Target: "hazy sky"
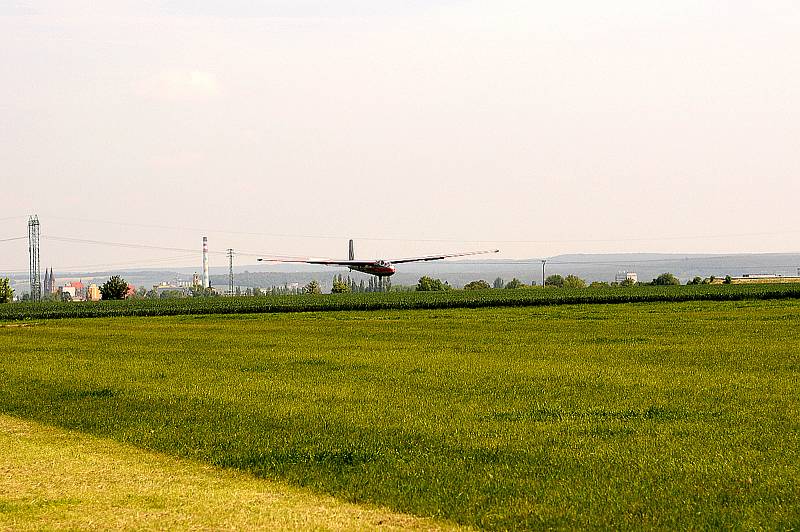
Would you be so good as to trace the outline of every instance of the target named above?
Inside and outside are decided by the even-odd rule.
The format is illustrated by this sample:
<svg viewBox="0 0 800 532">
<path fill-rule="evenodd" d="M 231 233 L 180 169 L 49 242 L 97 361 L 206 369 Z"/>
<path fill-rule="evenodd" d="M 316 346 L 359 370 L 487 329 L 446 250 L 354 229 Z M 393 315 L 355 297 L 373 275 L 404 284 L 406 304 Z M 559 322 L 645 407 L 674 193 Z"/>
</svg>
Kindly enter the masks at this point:
<svg viewBox="0 0 800 532">
<path fill-rule="evenodd" d="M 1 241 L 26 234 L 26 214 L 38 214 L 42 224 L 42 263 L 60 269 L 85 266 L 199 264 L 200 237 L 207 233 L 212 249 L 341 258 L 349 235 L 358 238 L 357 254 L 388 257 L 500 247 L 504 257 L 545 257 L 564 252 L 639 251 L 696 252 L 800 252 L 800 5 L 797 1 L 689 0 L 436 1 L 316 0 L 30 1 L 0 1 L 0 181 L 5 197 L 0 215 L 0 270 L 27 269 L 27 241 Z M 175 251 L 56 240 L 64 237 L 170 248 Z"/>
</svg>

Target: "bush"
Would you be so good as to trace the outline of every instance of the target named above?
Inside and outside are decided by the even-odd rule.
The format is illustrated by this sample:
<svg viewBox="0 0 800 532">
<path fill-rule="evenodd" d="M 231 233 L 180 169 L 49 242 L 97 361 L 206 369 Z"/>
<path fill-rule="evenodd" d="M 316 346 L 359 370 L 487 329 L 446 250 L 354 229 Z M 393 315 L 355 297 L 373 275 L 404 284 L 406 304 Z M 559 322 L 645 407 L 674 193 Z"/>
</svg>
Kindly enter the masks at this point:
<svg viewBox="0 0 800 532">
<path fill-rule="evenodd" d="M 337 279 L 333 281 L 331 292 L 332 294 L 349 293 L 351 290 L 349 285 L 345 282 L 341 280 Z"/>
<path fill-rule="evenodd" d="M 544 284 L 546 286 L 556 287 L 561 288 L 564 284 L 564 280 L 562 276 L 557 274 L 555 274 L 547 277 Z"/>
<path fill-rule="evenodd" d="M 586 288 L 586 282 L 582 279 L 574 275 L 568 275 L 563 281 L 562 288 L 570 288 L 574 289 L 579 288 Z"/>
<path fill-rule="evenodd" d="M 512 280 L 508 282 L 505 286 L 506 289 L 515 289 L 524 288 L 525 286 L 519 279 L 515 278 L 512 279 Z"/>
<path fill-rule="evenodd" d="M 476 280 L 478 281 L 473 281 L 465 285 L 464 288 L 466 290 L 480 290 L 487 289 L 491 288 L 487 282 L 483 280 Z"/>
<path fill-rule="evenodd" d="M 653 280 L 652 284 L 655 286 L 663 286 L 680 285 L 680 281 L 672 274 L 667 272 L 668 273 L 663 273 Z"/>
<path fill-rule="evenodd" d="M 452 288 L 447 284 L 438 279 L 434 279 L 427 276 L 424 276 L 419 279 L 416 291 L 447 291 Z"/>
<path fill-rule="evenodd" d="M 8 278 L 0 279 L 0 303 L 7 303 L 13 301 L 14 292 L 11 287 L 10 282 Z"/>
<path fill-rule="evenodd" d="M 322 294 L 321 288 L 319 284 L 316 280 L 313 280 L 307 284 L 303 289 L 306 294 Z"/>
</svg>

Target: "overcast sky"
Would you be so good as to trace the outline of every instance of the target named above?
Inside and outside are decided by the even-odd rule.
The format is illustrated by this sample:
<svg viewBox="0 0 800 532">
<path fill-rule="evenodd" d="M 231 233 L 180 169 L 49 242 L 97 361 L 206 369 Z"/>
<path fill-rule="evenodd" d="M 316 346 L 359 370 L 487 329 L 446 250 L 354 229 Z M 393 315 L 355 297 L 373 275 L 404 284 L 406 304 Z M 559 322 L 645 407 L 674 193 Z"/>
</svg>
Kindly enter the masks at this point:
<svg viewBox="0 0 800 532">
<path fill-rule="evenodd" d="M 199 265 L 200 238 L 207 233 L 213 251 L 233 248 L 256 253 L 342 258 L 348 236 L 357 238 L 357 255 L 389 257 L 500 247 L 505 258 L 546 257 L 565 252 L 800 252 L 800 5 L 794 0 L 690 0 L 434 1 L 319 0 L 33 1 L 0 1 L 0 177 L 4 198 L 0 219 L 0 270 L 27 269 L 27 241 L 1 241 L 26 234 L 26 214 L 38 214 L 42 224 L 42 264 L 62 270 L 78 266 Z M 64 237 L 170 248 L 164 250 L 61 241 Z"/>
</svg>

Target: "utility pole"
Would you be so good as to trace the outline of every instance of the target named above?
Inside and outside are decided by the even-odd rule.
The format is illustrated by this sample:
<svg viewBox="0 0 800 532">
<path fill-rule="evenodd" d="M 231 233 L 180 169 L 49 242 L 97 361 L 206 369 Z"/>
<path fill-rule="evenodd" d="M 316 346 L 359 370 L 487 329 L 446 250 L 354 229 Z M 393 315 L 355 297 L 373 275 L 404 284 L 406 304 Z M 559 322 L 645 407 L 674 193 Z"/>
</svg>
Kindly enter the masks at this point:
<svg viewBox="0 0 800 532">
<path fill-rule="evenodd" d="M 30 215 L 28 223 L 29 260 L 30 297 L 32 301 L 41 301 L 41 296 L 40 270 L 39 247 L 39 233 L 40 225 L 37 215 Z"/>
<path fill-rule="evenodd" d="M 542 259 L 541 261 L 542 265 L 542 287 L 546 286 L 545 285 L 545 266 L 547 261 L 546 259 Z"/>
<path fill-rule="evenodd" d="M 234 250 L 230 247 L 227 251 L 227 255 L 229 259 L 229 295 L 233 297 L 234 291 L 234 279 L 233 264 Z"/>
</svg>

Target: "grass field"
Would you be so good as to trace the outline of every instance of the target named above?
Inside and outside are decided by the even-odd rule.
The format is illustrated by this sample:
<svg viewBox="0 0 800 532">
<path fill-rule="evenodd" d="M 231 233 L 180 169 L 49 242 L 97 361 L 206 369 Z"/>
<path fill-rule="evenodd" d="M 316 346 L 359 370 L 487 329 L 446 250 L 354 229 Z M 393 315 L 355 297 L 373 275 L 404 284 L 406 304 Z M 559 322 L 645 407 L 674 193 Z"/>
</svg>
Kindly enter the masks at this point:
<svg viewBox="0 0 800 532">
<path fill-rule="evenodd" d="M 492 529 L 552 528 L 797 528 L 800 524 L 800 301 L 703 302 L 364 312 L 328 312 L 273 315 L 160 317 L 18 322 L 0 326 L 0 412 L 113 438 L 126 443 L 311 488 L 349 502 L 370 502 L 406 512 Z"/>
<path fill-rule="evenodd" d="M 168 530 L 304 530 L 315 529 L 338 530 L 444 530 L 457 528 L 444 523 L 403 515 L 381 509 L 345 504 L 331 497 L 314 495 L 290 485 L 255 478 L 246 474 L 141 450 L 129 445 L 0 415 L 0 530 L 72 530 L 103 529 Z"/>
</svg>

